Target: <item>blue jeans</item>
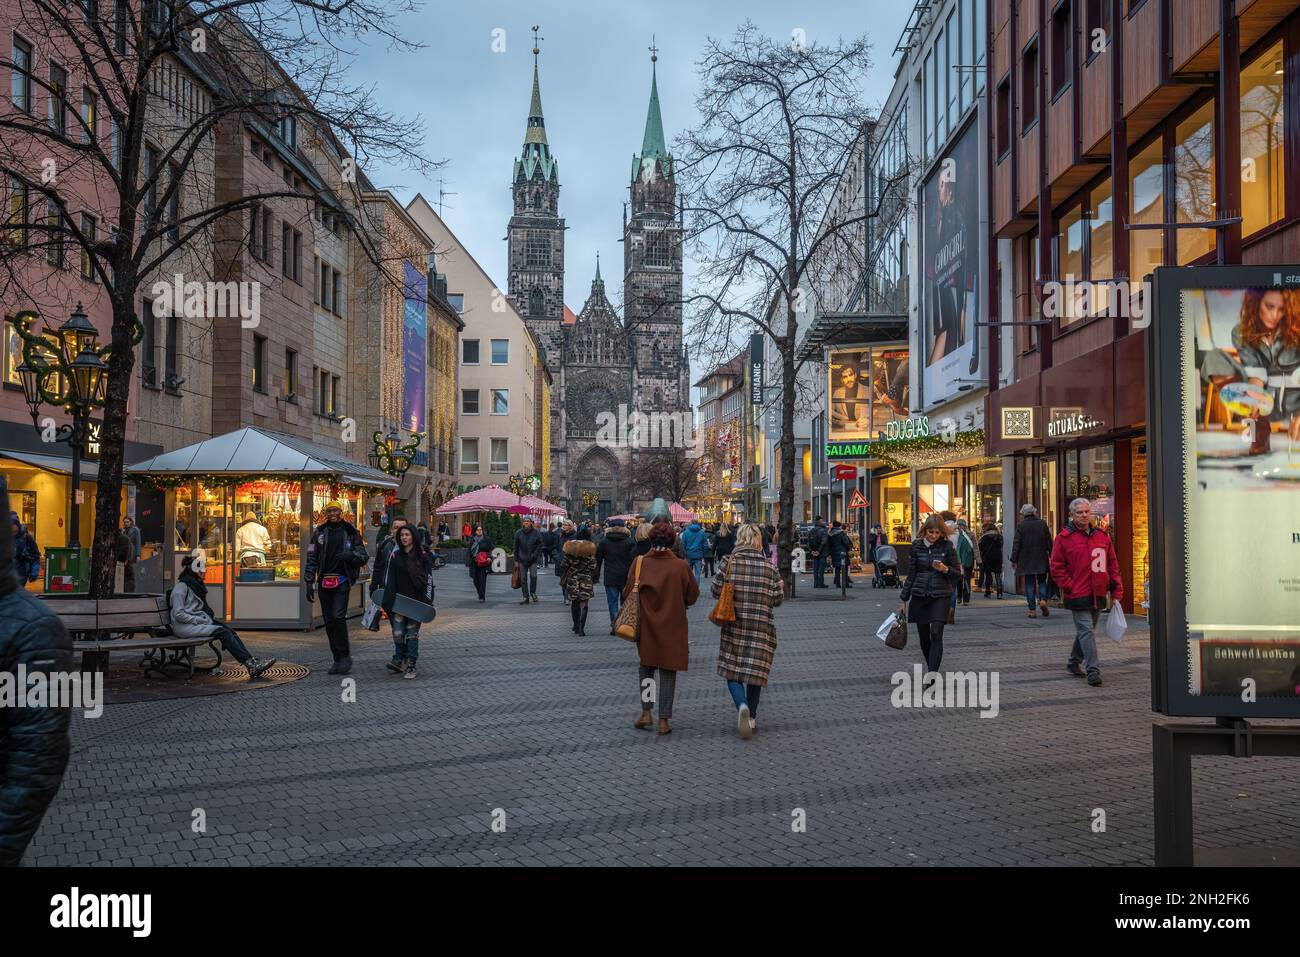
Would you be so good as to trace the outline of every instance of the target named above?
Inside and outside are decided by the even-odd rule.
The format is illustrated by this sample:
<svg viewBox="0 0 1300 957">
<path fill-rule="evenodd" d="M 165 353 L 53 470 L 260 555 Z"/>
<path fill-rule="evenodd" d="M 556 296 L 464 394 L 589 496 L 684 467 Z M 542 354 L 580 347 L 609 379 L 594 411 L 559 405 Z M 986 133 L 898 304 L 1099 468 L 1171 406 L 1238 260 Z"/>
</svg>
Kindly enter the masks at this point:
<svg viewBox="0 0 1300 957">
<path fill-rule="evenodd" d="M 689 558 L 688 556 L 687 561 L 689 566 L 696 580 L 697 584 L 700 582 L 700 569 L 702 558 Z"/>
<path fill-rule="evenodd" d="M 419 640 L 418 636 L 420 625 L 419 621 L 389 612 L 389 617 L 395 648 L 395 659 L 399 660 L 406 658 L 413 664 L 417 661 L 418 657 Z"/>
<path fill-rule="evenodd" d="M 825 587 L 825 573 L 828 555 L 822 549 L 813 559 L 814 587 Z"/>
<path fill-rule="evenodd" d="M 740 682 L 727 680 L 727 686 L 737 710 L 743 705 L 748 705 L 751 717 L 756 717 L 756 712 L 763 685 L 745 685 Z"/>
<path fill-rule="evenodd" d="M 1024 575 L 1024 581 L 1025 593 L 1029 610 L 1035 610 L 1038 602 L 1046 600 L 1046 584 L 1044 575 Z"/>
<path fill-rule="evenodd" d="M 621 599 L 622 589 L 610 586 L 605 586 L 605 590 L 609 609 L 611 624 L 613 624 L 621 607 Z"/>
</svg>

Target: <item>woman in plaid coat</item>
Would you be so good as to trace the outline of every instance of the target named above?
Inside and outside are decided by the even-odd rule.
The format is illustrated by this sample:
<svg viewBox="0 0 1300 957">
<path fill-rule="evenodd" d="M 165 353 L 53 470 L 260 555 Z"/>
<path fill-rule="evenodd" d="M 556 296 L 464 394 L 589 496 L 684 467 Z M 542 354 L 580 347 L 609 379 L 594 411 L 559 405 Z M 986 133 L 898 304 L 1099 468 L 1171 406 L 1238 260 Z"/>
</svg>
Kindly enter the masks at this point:
<svg viewBox="0 0 1300 957">
<path fill-rule="evenodd" d="M 767 684 L 777 641 L 773 609 L 783 601 L 784 591 L 780 575 L 764 554 L 761 528 L 754 524 L 746 524 L 737 530 L 735 550 L 724 559 L 712 582 L 712 593 L 715 598 L 721 595 L 724 583 L 729 579 L 733 587 L 736 620 L 722 626 L 717 674 L 724 678 L 737 709 L 737 730 L 741 738 L 749 739 L 756 729 L 756 712 L 762 687 Z"/>
</svg>

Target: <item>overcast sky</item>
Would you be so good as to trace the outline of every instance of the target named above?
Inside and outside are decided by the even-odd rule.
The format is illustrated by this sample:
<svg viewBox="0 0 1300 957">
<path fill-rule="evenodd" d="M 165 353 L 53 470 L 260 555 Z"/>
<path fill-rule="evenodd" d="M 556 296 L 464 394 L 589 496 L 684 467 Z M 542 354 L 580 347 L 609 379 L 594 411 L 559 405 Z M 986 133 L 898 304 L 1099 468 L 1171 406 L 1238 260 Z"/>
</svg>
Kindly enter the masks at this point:
<svg viewBox="0 0 1300 957">
<path fill-rule="evenodd" d="M 426 125 L 425 154 L 448 161 L 439 181 L 422 181 L 406 169 L 368 168 L 375 185 L 391 188 L 404 204 L 419 191 L 437 208 L 440 188 L 452 194 L 444 198 L 444 219 L 496 282 L 507 283 L 505 229 L 512 210 L 510 187 L 513 160 L 521 151 L 530 98 L 533 24 L 541 25 L 541 91 L 549 145 L 559 164 L 561 215 L 566 219 L 566 303 L 577 313 L 588 295 L 599 250 L 611 300 L 621 302 L 622 268 L 621 225 L 633 155 L 641 146 L 650 87 L 650 47 L 652 34 L 659 49 L 658 86 L 667 140 L 695 122 L 696 64 L 707 37 L 729 38 L 747 17 L 768 35 L 785 40 L 799 27 L 811 41 L 829 42 L 865 33 L 871 38 L 874 64 L 867 86 L 869 105 L 880 106 L 890 91 L 896 61 L 892 53 L 913 3 L 864 4 L 859 0 L 821 0 L 800 5 L 770 0 L 654 3 L 490 0 L 476 3 L 430 4 L 408 20 L 408 34 L 426 45 L 416 54 L 374 50 L 353 67 L 377 84 L 383 101 L 399 115 L 423 115 Z M 504 30 L 504 52 L 492 52 L 495 30 Z M 686 262 L 686 282 L 689 293 L 692 266 Z"/>
</svg>

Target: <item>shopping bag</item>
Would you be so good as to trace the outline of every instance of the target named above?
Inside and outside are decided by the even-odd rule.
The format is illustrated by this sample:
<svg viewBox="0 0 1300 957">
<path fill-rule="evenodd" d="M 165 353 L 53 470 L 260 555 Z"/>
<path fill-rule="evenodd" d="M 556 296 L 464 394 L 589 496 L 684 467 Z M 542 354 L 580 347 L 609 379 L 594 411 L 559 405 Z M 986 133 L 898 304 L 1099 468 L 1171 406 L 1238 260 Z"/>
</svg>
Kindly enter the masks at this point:
<svg viewBox="0 0 1300 957">
<path fill-rule="evenodd" d="M 1106 633 L 1114 642 L 1121 643 L 1127 629 L 1126 617 L 1119 602 L 1114 602 L 1108 615 L 1105 627 Z"/>
<path fill-rule="evenodd" d="M 380 631 L 381 607 L 375 600 L 369 599 L 362 616 L 362 625 L 369 631 Z"/>
<path fill-rule="evenodd" d="M 639 555 L 634 564 L 634 580 L 632 592 L 624 599 L 617 616 L 612 630 L 615 635 L 626 640 L 636 642 L 639 637 L 640 610 L 639 605 L 639 581 L 642 559 Z"/>
<path fill-rule="evenodd" d="M 891 613 L 877 630 L 877 637 L 885 643 L 888 647 L 896 649 L 903 649 L 906 645 L 907 634 L 906 623 L 900 619 L 897 613 Z"/>
<path fill-rule="evenodd" d="M 514 565 L 512 572 L 511 585 L 512 589 L 519 589 L 522 583 L 521 570 L 519 563 L 517 561 Z"/>
</svg>

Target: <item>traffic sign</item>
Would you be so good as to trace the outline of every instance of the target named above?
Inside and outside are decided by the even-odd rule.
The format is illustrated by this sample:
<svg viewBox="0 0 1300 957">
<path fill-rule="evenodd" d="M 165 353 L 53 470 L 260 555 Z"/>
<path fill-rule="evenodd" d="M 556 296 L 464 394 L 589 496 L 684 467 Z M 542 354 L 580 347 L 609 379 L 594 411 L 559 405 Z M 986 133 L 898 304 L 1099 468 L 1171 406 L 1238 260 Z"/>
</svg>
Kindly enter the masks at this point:
<svg viewBox="0 0 1300 957">
<path fill-rule="evenodd" d="M 857 479 L 857 467 L 850 465 L 837 465 L 835 471 L 836 479 L 842 481 L 851 481 Z"/>
<path fill-rule="evenodd" d="M 862 494 L 861 490 L 855 489 L 850 500 L 849 509 L 856 509 L 868 507 L 868 502 Z"/>
</svg>

